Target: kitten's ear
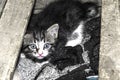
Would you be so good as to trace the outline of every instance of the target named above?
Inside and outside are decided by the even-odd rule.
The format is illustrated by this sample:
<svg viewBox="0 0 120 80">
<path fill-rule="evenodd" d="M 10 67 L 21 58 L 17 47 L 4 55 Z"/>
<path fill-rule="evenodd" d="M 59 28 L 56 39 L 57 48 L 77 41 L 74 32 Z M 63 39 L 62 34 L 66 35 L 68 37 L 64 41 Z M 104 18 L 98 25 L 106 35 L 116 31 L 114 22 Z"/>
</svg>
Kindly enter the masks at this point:
<svg viewBox="0 0 120 80">
<path fill-rule="evenodd" d="M 54 43 L 56 38 L 58 37 L 59 24 L 58 26 L 58 24 L 54 24 L 48 28 L 45 34 L 45 38 L 47 38 L 45 40 L 51 43 Z"/>
<path fill-rule="evenodd" d="M 32 33 L 28 33 L 24 34 L 23 38 L 31 38 L 32 37 Z"/>
<path fill-rule="evenodd" d="M 26 33 L 23 38 L 23 45 L 26 45 L 30 43 L 31 41 L 32 43 L 33 38 L 34 40 L 33 36 L 33 33 Z"/>
</svg>

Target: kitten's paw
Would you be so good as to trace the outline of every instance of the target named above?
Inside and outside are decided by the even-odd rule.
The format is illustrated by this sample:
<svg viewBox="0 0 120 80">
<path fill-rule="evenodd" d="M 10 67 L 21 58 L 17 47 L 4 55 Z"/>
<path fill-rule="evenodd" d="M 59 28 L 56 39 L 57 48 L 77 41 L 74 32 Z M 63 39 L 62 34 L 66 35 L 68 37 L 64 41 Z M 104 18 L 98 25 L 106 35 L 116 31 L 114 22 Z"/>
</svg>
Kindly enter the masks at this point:
<svg viewBox="0 0 120 80">
<path fill-rule="evenodd" d="M 90 60 L 88 55 L 89 51 L 86 51 L 82 53 L 82 56 L 85 63 L 88 64 L 90 63 Z"/>
</svg>

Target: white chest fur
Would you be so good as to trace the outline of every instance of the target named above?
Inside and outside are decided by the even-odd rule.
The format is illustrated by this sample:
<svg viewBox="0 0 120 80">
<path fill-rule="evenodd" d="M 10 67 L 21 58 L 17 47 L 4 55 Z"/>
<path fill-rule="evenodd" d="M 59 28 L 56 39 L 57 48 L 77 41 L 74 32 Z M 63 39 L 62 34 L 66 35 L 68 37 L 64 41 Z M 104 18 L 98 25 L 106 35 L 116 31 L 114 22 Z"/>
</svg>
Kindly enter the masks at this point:
<svg viewBox="0 0 120 80">
<path fill-rule="evenodd" d="M 68 43 L 67 41 L 66 46 L 72 46 L 73 47 L 81 44 L 83 39 L 83 29 L 84 25 L 83 27 L 84 23 L 82 22 L 81 22 L 78 27 L 74 30 L 71 36 L 72 38 L 73 36 L 72 35 L 76 34 L 74 35 L 76 35 L 75 39 L 70 40 L 72 39 L 68 39 Z"/>
</svg>

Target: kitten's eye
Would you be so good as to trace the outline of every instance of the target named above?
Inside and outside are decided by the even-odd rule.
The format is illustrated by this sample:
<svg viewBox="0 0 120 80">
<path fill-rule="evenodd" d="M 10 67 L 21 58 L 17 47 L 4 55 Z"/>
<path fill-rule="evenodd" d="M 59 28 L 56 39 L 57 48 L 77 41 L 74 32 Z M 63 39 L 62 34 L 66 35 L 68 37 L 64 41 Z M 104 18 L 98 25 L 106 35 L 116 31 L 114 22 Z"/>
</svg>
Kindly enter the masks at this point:
<svg viewBox="0 0 120 80">
<path fill-rule="evenodd" d="M 47 43 L 47 44 L 44 45 L 44 49 L 48 49 L 52 46 L 51 45 Z"/>
<path fill-rule="evenodd" d="M 32 49 L 36 49 L 38 47 L 34 44 L 32 44 L 28 46 L 30 47 L 28 48 Z"/>
</svg>

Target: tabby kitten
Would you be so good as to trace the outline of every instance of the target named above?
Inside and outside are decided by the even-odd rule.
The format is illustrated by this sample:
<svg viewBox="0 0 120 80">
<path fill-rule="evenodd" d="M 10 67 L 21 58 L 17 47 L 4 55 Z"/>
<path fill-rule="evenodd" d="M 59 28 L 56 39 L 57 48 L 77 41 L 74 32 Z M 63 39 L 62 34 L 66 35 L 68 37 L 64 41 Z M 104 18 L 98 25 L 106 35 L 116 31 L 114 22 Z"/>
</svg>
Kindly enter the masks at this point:
<svg viewBox="0 0 120 80">
<path fill-rule="evenodd" d="M 53 25 L 49 27 L 46 31 L 41 31 L 43 32 L 37 31 L 38 30 L 25 34 L 23 42 L 23 46 L 22 51 L 26 56 L 26 57 L 35 59 L 36 60 L 42 60 L 47 58 L 47 56 L 52 52 L 50 51 L 54 49 L 52 47 L 54 43 L 58 36 L 58 32 L 59 26 L 58 24 L 53 24 Z"/>
</svg>

